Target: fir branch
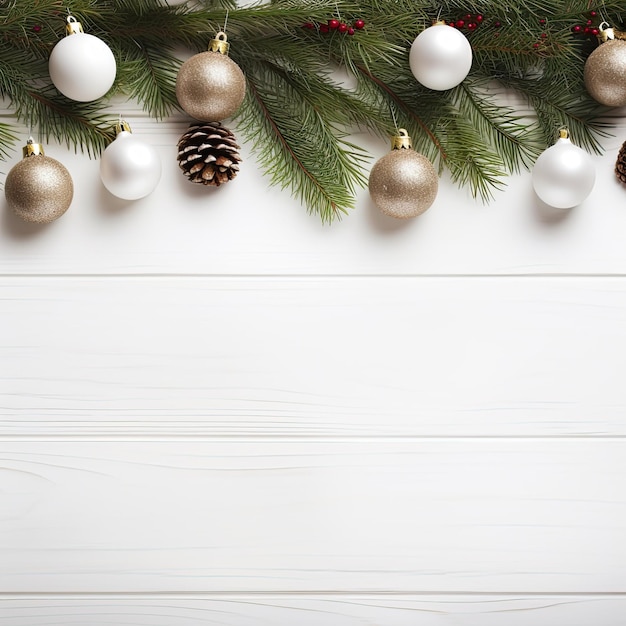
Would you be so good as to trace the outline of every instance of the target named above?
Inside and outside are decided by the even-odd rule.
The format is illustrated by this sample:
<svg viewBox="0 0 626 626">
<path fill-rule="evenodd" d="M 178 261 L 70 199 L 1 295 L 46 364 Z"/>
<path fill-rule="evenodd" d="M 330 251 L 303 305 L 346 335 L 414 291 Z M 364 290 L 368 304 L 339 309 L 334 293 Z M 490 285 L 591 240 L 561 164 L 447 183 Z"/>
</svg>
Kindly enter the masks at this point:
<svg viewBox="0 0 626 626">
<path fill-rule="evenodd" d="M 100 107 L 98 103 L 75 103 L 61 96 L 57 96 L 51 89 L 44 90 L 31 90 L 27 92 L 28 99 L 16 105 L 16 116 L 34 129 L 38 129 L 38 135 L 48 141 L 51 137 L 77 151 L 80 146 L 90 157 L 99 155 L 102 151 L 114 137 L 113 129 L 116 119 L 112 116 L 100 113 Z"/>
<path fill-rule="evenodd" d="M 248 68 L 248 95 L 238 116 L 241 130 L 253 143 L 253 150 L 272 182 L 284 188 L 289 186 L 295 195 L 308 207 L 309 211 L 318 214 L 324 222 L 333 222 L 354 205 L 353 194 L 355 185 L 366 182 L 361 168 L 366 156 L 360 149 L 346 141 L 345 134 L 325 123 L 314 106 L 286 80 L 282 71 L 269 65 L 251 64 Z M 284 103 L 289 102 L 291 106 L 285 108 Z"/>
<path fill-rule="evenodd" d="M 457 183 L 460 187 L 468 186 L 473 197 L 479 197 L 484 203 L 492 199 L 494 190 L 502 189 L 504 185 L 505 168 L 502 158 L 489 146 L 481 145 L 482 138 L 477 129 L 461 117 L 456 117 L 447 125 L 441 141 L 449 155 L 446 164 L 453 182 Z"/>
<path fill-rule="evenodd" d="M 17 138 L 11 126 L 5 123 L 0 123 L 0 156 L 4 159 L 10 156 L 12 150 L 15 145 Z"/>
<path fill-rule="evenodd" d="M 600 139 L 611 135 L 608 131 L 610 124 L 602 119 L 609 110 L 592 100 L 587 94 L 577 90 L 570 91 L 561 84 L 555 84 L 550 80 L 542 78 L 537 80 L 530 80 L 510 79 L 502 82 L 506 86 L 517 91 L 525 97 L 537 115 L 537 119 L 543 138 L 544 145 L 548 146 L 553 143 L 558 129 L 562 127 L 567 127 L 574 142 L 585 149 L 600 154 L 602 150 Z"/>
<path fill-rule="evenodd" d="M 146 111 L 154 118 L 161 119 L 171 114 L 178 106 L 175 90 L 176 75 L 181 64 L 180 60 L 162 49 L 156 50 L 146 45 L 142 46 L 138 45 L 127 56 L 127 60 L 118 67 L 118 88 L 143 104 Z"/>
<path fill-rule="evenodd" d="M 494 95 L 487 91 L 484 82 L 469 79 L 454 90 L 455 103 L 461 117 L 465 118 L 478 132 L 483 141 L 495 149 L 508 172 L 519 172 L 521 168 L 529 169 L 543 149 L 544 143 L 541 131 L 537 124 L 530 123 L 528 119 L 516 114 L 512 108 L 495 103 Z"/>
<path fill-rule="evenodd" d="M 328 222 L 352 206 L 354 187 L 364 183 L 364 152 L 347 141 L 348 133 L 359 126 L 386 137 L 398 125 L 408 128 L 415 148 L 451 174 L 452 180 L 469 186 L 474 194 L 487 199 L 506 174 L 530 165 L 539 151 L 552 143 L 559 126 L 568 126 L 574 142 L 589 150 L 600 151 L 600 140 L 608 134 L 609 126 L 602 118 L 608 111 L 586 95 L 583 78 L 584 61 L 596 44 L 592 39 L 573 36 L 571 30 L 590 10 L 589 0 L 511 0 L 504 4 L 496 0 L 393 0 L 273 0 L 237 8 L 234 0 L 195 0 L 170 5 L 162 0 L 72 0 L 69 8 L 89 32 L 108 42 L 118 62 L 118 78 L 109 96 L 122 93 L 140 102 L 156 119 L 169 115 L 177 106 L 174 87 L 179 62 L 172 50 L 205 51 L 209 39 L 224 26 L 227 12 L 231 57 L 243 67 L 250 88 L 239 118 L 273 183 L 290 186 L 307 207 Z M 89 104 L 72 102 L 58 94 L 48 79 L 47 62 L 51 49 L 63 35 L 68 5 L 61 0 L 13 0 L 0 10 L 0 95 L 9 100 L 19 120 L 41 127 L 42 133 L 94 156 L 109 142 L 113 120 L 100 112 L 107 99 Z M 446 92 L 435 92 L 418 85 L 408 67 L 408 49 L 415 36 L 439 16 L 450 22 L 470 12 L 489 16 L 476 31 L 464 31 L 475 53 L 471 74 L 461 86 Z M 348 22 L 362 17 L 368 26 L 351 37 L 301 28 L 305 21 L 320 25 L 332 17 Z M 605 0 L 599 10 L 601 19 L 623 29 L 624 0 Z M 504 104 L 491 86 L 493 80 L 522 96 L 532 116 Z M 0 127 L 0 148 L 11 145 L 10 127 Z M 351 77 L 342 85 L 337 81 L 337 66 Z"/>
</svg>

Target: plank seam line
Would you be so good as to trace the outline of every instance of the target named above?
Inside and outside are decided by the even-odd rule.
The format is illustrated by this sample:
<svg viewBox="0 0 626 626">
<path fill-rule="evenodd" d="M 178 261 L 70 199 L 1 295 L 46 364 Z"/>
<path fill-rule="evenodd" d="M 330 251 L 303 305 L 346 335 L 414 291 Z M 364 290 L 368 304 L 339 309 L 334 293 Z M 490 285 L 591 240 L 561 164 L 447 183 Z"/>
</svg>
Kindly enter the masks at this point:
<svg viewBox="0 0 626 626">
<path fill-rule="evenodd" d="M 191 279 L 204 280 L 208 279 L 223 280 L 241 279 L 246 280 L 284 279 L 303 280 L 331 279 L 372 280 L 395 279 L 403 280 L 416 279 L 521 279 L 621 279 L 626 278 L 626 273 L 480 273 L 464 274 L 456 273 L 428 274 L 406 274 L 390 273 L 368 274 L 344 273 L 335 274 L 325 273 L 268 273 L 262 274 L 228 273 L 213 274 L 205 273 L 166 272 L 132 273 L 119 272 L 121 273 L 0 273 L 0 279 L 9 280 L 38 279 L 141 279 Z"/>
<path fill-rule="evenodd" d="M 621 441 L 626 440 L 626 435 L 521 435 L 466 436 L 458 435 L 453 436 L 425 435 L 389 436 L 382 435 L 360 436 L 304 436 L 286 435 L 282 436 L 272 435 L 221 435 L 188 434 L 182 435 L 163 433 L 148 433 L 135 435 L 113 434 L 98 435 L 72 434 L 55 435 L 51 434 L 19 434 L 0 434 L 0 442 L 31 442 L 48 443 L 52 441 L 57 443 L 70 442 L 135 442 L 139 441 L 186 442 L 205 442 L 218 441 L 222 443 L 238 443 L 259 441 L 285 443 L 356 443 L 381 441 L 400 444 L 409 442 L 436 441 L 464 442 L 469 440 L 476 441 L 509 441 L 513 442 L 534 441 Z"/>
<path fill-rule="evenodd" d="M 480 597 L 535 598 L 559 596 L 564 597 L 585 597 L 626 598 L 626 592 L 589 592 L 555 591 L 548 592 L 514 591 L 413 591 L 401 590 L 387 591 L 383 590 L 363 591 L 340 590 L 318 591 L 208 591 L 204 592 L 192 591 L 166 591 L 82 592 L 78 591 L 56 592 L 0 592 L 0 601 L 15 599 L 61 599 L 118 598 L 123 599 L 148 598 L 215 599 L 224 598 L 303 597 L 307 598 L 347 596 L 354 597 L 430 597 L 435 596 L 446 597 L 457 596 Z"/>
</svg>

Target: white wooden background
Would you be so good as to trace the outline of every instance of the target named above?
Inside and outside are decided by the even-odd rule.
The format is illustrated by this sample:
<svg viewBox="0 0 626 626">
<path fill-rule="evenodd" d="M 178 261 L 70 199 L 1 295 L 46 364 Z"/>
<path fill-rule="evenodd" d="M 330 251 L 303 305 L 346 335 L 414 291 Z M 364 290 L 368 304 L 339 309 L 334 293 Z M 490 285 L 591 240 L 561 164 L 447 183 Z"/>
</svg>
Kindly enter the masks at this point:
<svg viewBox="0 0 626 626">
<path fill-rule="evenodd" d="M 69 213 L 47 228 L 20 223 L 2 204 L 0 236 L 0 626 L 192 626 L 201 625 L 256 626 L 624 626 L 626 614 L 626 192 L 614 179 L 613 164 L 626 132 L 623 116 L 598 165 L 595 195 L 573 211 L 551 210 L 534 199 L 528 173 L 513 178 L 492 204 L 482 205 L 444 180 L 434 206 L 415 222 L 397 222 L 379 215 L 363 190 L 354 213 L 331 227 L 321 225 L 286 194 L 270 188 L 244 145 L 245 162 L 238 180 L 217 191 L 191 186 L 177 169 L 174 145 L 187 124 L 179 118 L 158 125 L 131 109 L 124 112 L 137 135 L 157 147 L 164 164 L 162 184 L 152 196 L 132 204 L 112 198 L 100 184 L 97 162 L 52 143 L 46 153 L 62 161 L 74 176 L 76 195 Z M 384 143 L 361 137 L 376 159 L 388 151 Z"/>
</svg>

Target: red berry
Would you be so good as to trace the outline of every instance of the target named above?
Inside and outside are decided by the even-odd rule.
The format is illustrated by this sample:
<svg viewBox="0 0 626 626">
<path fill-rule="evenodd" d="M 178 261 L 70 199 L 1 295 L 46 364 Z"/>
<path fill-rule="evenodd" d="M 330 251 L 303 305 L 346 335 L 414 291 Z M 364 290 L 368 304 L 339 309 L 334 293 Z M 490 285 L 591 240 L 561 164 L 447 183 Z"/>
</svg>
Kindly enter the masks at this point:
<svg viewBox="0 0 626 626">
<path fill-rule="evenodd" d="M 458 19 L 455 24 L 457 28 L 462 29 L 465 25 L 465 21 L 461 19 Z"/>
<path fill-rule="evenodd" d="M 540 39 L 545 39 L 547 38 L 547 34 L 545 33 L 541 33 L 540 37 L 542 38 Z"/>
<path fill-rule="evenodd" d="M 474 22 L 470 22 L 467 26 L 468 30 L 472 31 L 476 29 L 478 25 Z"/>
<path fill-rule="evenodd" d="M 349 27 L 347 31 L 347 34 L 351 36 L 355 34 L 355 32 L 354 28 L 350 27 Z"/>
<path fill-rule="evenodd" d="M 585 27 L 583 32 L 585 33 L 583 34 L 590 34 L 592 29 L 591 30 L 588 26 L 586 27 Z"/>
<path fill-rule="evenodd" d="M 334 30 L 338 28 L 340 24 L 339 20 L 335 19 L 329 19 L 328 22 L 328 28 Z"/>
<path fill-rule="evenodd" d="M 468 21 L 472 20 L 473 16 L 470 14 L 466 14 L 465 16 L 465 20 Z"/>
<path fill-rule="evenodd" d="M 356 19 L 358 20 L 355 20 L 353 25 L 355 29 L 356 29 L 360 30 L 364 28 L 365 24 L 364 20 L 360 19 Z"/>
<path fill-rule="evenodd" d="M 586 21 L 586 25 L 589 26 L 591 26 L 593 24 L 593 20 L 590 19 Z"/>
<path fill-rule="evenodd" d="M 477 15 L 476 16 L 476 22 L 480 24 L 484 20 L 484 16 L 480 14 L 479 14 Z"/>
<path fill-rule="evenodd" d="M 544 25 L 546 24 L 546 19 L 543 18 L 539 20 L 539 24 Z"/>
<path fill-rule="evenodd" d="M 348 29 L 348 28 L 347 24 L 343 23 L 339 23 L 341 24 L 338 27 L 338 31 L 342 33 L 346 33 Z"/>
<path fill-rule="evenodd" d="M 576 34 L 580 33 L 583 29 L 581 25 L 574 25 L 571 29 L 573 33 L 577 33 Z"/>
<path fill-rule="evenodd" d="M 597 12 L 595 11 L 590 11 L 589 15 L 593 18 L 597 17 Z"/>
<path fill-rule="evenodd" d="M 311 22 L 305 22 L 302 26 L 302 28 L 309 29 L 314 29 L 315 25 Z"/>
<path fill-rule="evenodd" d="M 534 49 L 538 49 L 540 44 L 538 43 L 534 43 L 533 46 Z"/>
<path fill-rule="evenodd" d="M 500 21 L 496 21 L 495 23 L 494 21 L 494 26 L 495 28 L 499 28 L 501 27 L 501 23 Z"/>
<path fill-rule="evenodd" d="M 591 34 L 595 36 L 598 36 L 600 32 L 598 28 L 594 28 L 592 29 L 591 30 Z"/>
<path fill-rule="evenodd" d="M 329 28 L 327 24 L 321 24 L 319 27 L 320 34 L 321 33 L 327 33 L 329 32 Z"/>
<path fill-rule="evenodd" d="M 38 33 L 42 30 L 42 26 L 40 25 L 34 25 L 32 29 L 34 32 Z"/>
</svg>

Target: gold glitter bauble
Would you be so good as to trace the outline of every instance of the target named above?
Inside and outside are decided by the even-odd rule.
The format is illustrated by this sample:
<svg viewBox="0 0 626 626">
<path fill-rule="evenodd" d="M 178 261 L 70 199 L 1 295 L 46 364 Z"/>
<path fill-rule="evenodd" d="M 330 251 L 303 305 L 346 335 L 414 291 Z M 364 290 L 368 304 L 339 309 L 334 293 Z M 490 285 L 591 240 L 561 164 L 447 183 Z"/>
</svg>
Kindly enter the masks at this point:
<svg viewBox="0 0 626 626">
<path fill-rule="evenodd" d="M 195 119 L 208 122 L 220 121 L 233 115 L 238 109 L 242 102 L 245 95 L 246 84 L 244 74 L 238 65 L 227 56 L 218 52 L 207 51 L 197 54 L 185 62 L 181 67 L 177 76 L 176 85 L 176 95 L 179 103 L 185 112 Z"/>
<path fill-rule="evenodd" d="M 584 69 L 584 81 L 588 92 L 595 100 L 606 106 L 617 107 L 626 105 L 626 40 L 612 39 L 600 45 L 593 51 L 586 61 Z"/>
<path fill-rule="evenodd" d="M 426 211 L 432 204 L 436 197 L 438 189 L 438 176 L 432 164 L 427 158 L 411 149 L 402 148 L 393 150 L 375 163 L 370 173 L 369 180 L 369 190 L 372 200 L 383 213 L 392 217 L 403 219 L 416 217 Z"/>
<path fill-rule="evenodd" d="M 67 169 L 55 159 L 40 154 L 26 157 L 12 168 L 8 173 L 5 184 L 5 193 L 7 204 L 17 215 L 25 221 L 44 224 L 57 219 L 67 211 L 73 199 L 73 181 Z"/>
</svg>

